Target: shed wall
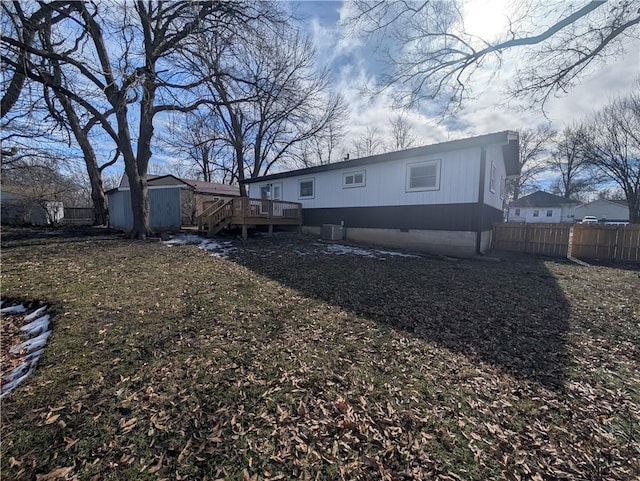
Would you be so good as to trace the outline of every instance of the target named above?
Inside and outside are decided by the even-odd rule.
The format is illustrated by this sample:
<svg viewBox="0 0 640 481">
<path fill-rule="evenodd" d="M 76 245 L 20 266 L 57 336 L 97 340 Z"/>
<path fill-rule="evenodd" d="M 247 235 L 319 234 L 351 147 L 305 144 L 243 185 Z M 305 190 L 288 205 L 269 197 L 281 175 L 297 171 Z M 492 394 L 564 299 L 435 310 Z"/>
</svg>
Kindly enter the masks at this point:
<svg viewBox="0 0 640 481">
<path fill-rule="evenodd" d="M 148 190 L 149 213 L 150 219 L 150 228 L 153 230 L 162 230 L 179 229 L 181 226 L 181 206 L 180 189 L 170 188 L 158 189 Z M 126 230 L 131 230 L 133 225 L 133 216 L 131 208 L 131 195 L 129 190 L 122 190 L 109 194 L 109 208 L 110 226 L 117 229 Z"/>
</svg>

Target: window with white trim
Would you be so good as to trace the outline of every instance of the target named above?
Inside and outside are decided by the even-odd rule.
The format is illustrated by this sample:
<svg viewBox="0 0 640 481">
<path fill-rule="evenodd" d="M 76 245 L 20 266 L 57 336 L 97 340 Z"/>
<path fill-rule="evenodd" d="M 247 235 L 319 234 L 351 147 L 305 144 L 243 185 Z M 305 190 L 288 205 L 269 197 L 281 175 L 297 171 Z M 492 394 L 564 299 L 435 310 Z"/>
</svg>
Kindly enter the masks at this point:
<svg viewBox="0 0 640 481">
<path fill-rule="evenodd" d="M 546 217 L 552 217 L 553 215 L 553 210 L 550 209 L 546 211 Z"/>
<path fill-rule="evenodd" d="M 533 217 L 539 217 L 539 209 L 538 211 L 537 209 L 533 211 Z"/>
<path fill-rule="evenodd" d="M 439 190 L 440 186 L 440 160 L 434 160 L 432 161 L 420 162 L 407 164 L 406 189 L 407 192 L 418 191 Z"/>
<path fill-rule="evenodd" d="M 490 181 L 489 186 L 490 192 L 495 193 L 496 189 L 496 166 L 494 162 L 491 163 L 490 174 Z"/>
<path fill-rule="evenodd" d="M 520 214 L 520 210 L 521 209 L 517 208 L 515 210 L 515 216 L 518 216 L 519 218 Z"/>
<path fill-rule="evenodd" d="M 355 172 L 347 173 L 343 174 L 343 188 L 361 187 L 365 186 L 366 179 L 365 175 L 365 171 Z"/>
<path fill-rule="evenodd" d="M 309 199 L 314 198 L 315 190 L 315 178 L 305 179 L 299 181 L 299 199 Z"/>
</svg>

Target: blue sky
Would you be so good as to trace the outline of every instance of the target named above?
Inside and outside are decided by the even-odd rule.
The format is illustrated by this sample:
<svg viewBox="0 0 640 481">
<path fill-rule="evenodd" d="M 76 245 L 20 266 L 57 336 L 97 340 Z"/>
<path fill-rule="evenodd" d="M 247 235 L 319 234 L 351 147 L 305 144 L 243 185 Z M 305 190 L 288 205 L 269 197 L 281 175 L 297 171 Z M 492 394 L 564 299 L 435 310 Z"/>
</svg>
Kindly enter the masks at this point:
<svg viewBox="0 0 640 481">
<path fill-rule="evenodd" d="M 467 103 L 465 109 L 453 117 L 448 117 L 443 121 L 431 113 L 428 104 L 409 112 L 415 128 L 421 130 L 420 135 L 426 142 L 430 142 L 506 129 L 517 129 L 551 121 L 558 128 L 568 125 L 607 103 L 611 98 L 627 93 L 640 75 L 640 38 L 627 41 L 627 55 L 610 61 L 593 72 L 564 97 L 551 100 L 547 106 L 546 116 L 540 111 L 523 110 L 523 104 L 503 105 L 504 95 L 502 90 L 510 76 L 510 59 L 506 56 L 503 69 L 490 79 L 488 73 L 478 75 L 473 86 L 477 99 Z M 379 124 L 382 128 L 393 113 L 390 109 L 390 95 L 381 95 L 373 99 L 362 95 L 361 90 L 366 81 L 376 81 L 381 71 L 381 60 L 372 47 L 364 44 L 361 39 L 344 39 L 344 33 L 339 24 L 341 13 L 350 4 L 336 1 L 314 1 L 310 2 L 294 2 L 294 11 L 304 13 L 309 19 L 302 24 L 311 34 L 317 49 L 319 58 L 331 71 L 334 86 L 345 96 L 354 111 L 349 124 L 354 133 L 362 130 L 363 126 Z M 503 30 L 510 2 L 502 0 L 474 0 L 469 3 L 469 17 L 465 19 L 466 28 L 486 38 Z"/>
</svg>

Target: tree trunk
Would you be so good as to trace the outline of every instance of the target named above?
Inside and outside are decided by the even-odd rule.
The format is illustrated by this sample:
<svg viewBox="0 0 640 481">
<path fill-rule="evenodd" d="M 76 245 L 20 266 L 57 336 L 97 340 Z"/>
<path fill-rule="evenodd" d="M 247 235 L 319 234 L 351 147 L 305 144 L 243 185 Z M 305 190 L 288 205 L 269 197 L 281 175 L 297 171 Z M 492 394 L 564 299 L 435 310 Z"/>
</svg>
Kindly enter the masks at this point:
<svg viewBox="0 0 640 481">
<path fill-rule="evenodd" d="M 640 191 L 636 190 L 634 191 L 629 191 L 627 194 L 627 200 L 629 211 L 629 220 L 630 224 L 640 224 Z"/>
<path fill-rule="evenodd" d="M 91 196 L 94 207 L 97 225 L 108 225 L 108 209 L 107 200 L 102 182 L 101 171 L 98 165 L 95 153 L 86 133 L 82 128 L 78 117 L 69 99 L 63 95 L 56 93 L 56 95 L 64 109 L 67 119 L 77 141 L 83 153 L 83 157 L 86 165 L 91 187 Z"/>
</svg>

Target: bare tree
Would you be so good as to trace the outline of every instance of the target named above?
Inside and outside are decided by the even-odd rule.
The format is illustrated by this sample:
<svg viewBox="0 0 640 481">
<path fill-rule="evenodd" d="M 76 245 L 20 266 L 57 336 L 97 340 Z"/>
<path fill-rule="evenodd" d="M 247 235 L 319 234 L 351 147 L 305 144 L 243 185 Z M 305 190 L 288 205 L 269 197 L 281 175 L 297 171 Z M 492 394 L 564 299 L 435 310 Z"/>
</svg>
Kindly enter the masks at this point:
<svg viewBox="0 0 640 481">
<path fill-rule="evenodd" d="M 374 155 L 382 152 L 384 145 L 381 132 L 377 127 L 368 126 L 364 134 L 357 138 L 353 145 L 357 157 L 362 157 Z"/>
<path fill-rule="evenodd" d="M 585 137 L 580 127 L 566 127 L 559 135 L 554 147 L 549 165 L 550 169 L 560 174 L 554 186 L 554 190 L 567 199 L 577 198 L 586 191 L 593 190 L 600 180 L 594 173 L 592 166 L 587 160 L 583 143 Z"/>
<path fill-rule="evenodd" d="M 37 19 L 54 10 L 54 21 L 48 22 L 59 41 L 35 44 L 31 35 L 2 35 L 4 63 L 12 69 L 11 93 L 23 77 L 42 84 L 80 106 L 111 138 L 123 157 L 131 191 L 133 218 L 132 238 L 144 238 L 150 233 L 146 177 L 151 157 L 155 117 L 165 112 L 193 110 L 205 102 L 194 92 L 204 79 L 194 77 L 190 71 L 179 72 L 166 68 L 167 59 L 180 52 L 180 47 L 207 28 L 241 28 L 243 19 L 260 17 L 261 4 L 245 2 L 193 2 L 185 0 L 172 2 L 152 1 L 138 1 L 130 8 L 115 4 L 64 1 L 38 2 L 34 13 L 24 18 Z M 37 57 L 58 62 L 63 75 L 78 76 L 75 82 L 60 85 L 49 73 L 37 69 Z M 128 109 L 133 105 L 140 107 L 134 116 Z"/>
<path fill-rule="evenodd" d="M 640 223 L 640 92 L 637 87 L 629 96 L 617 99 L 595 114 L 592 120 L 586 125 L 582 139 L 583 147 L 587 161 L 598 169 L 621 188 L 625 195 L 629 209 L 630 223 Z"/>
<path fill-rule="evenodd" d="M 239 182 L 242 195 L 247 195 L 242 180 L 267 174 L 276 164 L 285 165 L 300 159 L 300 147 L 315 137 L 326 135 L 330 129 L 337 129 L 346 109 L 341 97 L 328 93 L 328 72 L 315 69 L 315 51 L 309 39 L 280 25 L 272 25 L 268 28 L 258 24 L 247 28 L 239 35 L 229 31 L 208 33 L 200 36 L 197 42 L 185 49 L 185 59 L 189 59 L 189 67 L 200 71 L 211 80 L 203 84 L 208 90 L 207 94 L 215 103 L 215 113 L 229 151 L 234 159 L 232 171 L 234 180 Z"/>
<path fill-rule="evenodd" d="M 549 169 L 548 163 L 550 154 L 551 144 L 556 134 L 549 124 L 543 124 L 534 129 L 521 129 L 519 132 L 519 154 L 520 174 L 516 179 L 507 179 L 507 192 L 509 197 L 513 200 L 517 200 L 522 194 L 526 194 L 539 188 L 537 181 L 539 176 Z"/>
<path fill-rule="evenodd" d="M 352 33 L 377 37 L 392 69 L 383 80 L 384 85 L 396 87 L 395 100 L 398 105 L 407 106 L 434 99 L 443 100 L 444 108 L 458 108 L 470 96 L 472 79 L 484 68 L 494 72 L 499 69 L 506 53 L 517 50 L 520 58 L 526 58 L 526 64 L 519 66 L 515 73 L 515 81 L 511 87 L 510 95 L 527 98 L 532 106 L 543 104 L 552 96 L 563 94 L 594 68 L 609 58 L 621 55 L 629 45 L 627 40 L 637 38 L 640 13 L 634 0 L 623 0 L 615 2 L 591 1 L 584 5 L 559 2 L 513 3 L 517 10 L 510 14 L 507 31 L 495 39 L 482 39 L 469 33 L 465 27 L 463 3 L 459 1 L 438 2 L 426 0 L 415 2 L 400 0 L 356 0 L 354 14 L 347 23 Z M 542 26 L 535 25 L 537 19 L 544 19 Z"/>
<path fill-rule="evenodd" d="M 233 176 L 233 162 L 230 158 L 227 140 L 220 128 L 219 121 L 210 109 L 201 109 L 184 114 L 177 115 L 169 125 L 166 132 L 161 138 L 161 142 L 168 151 L 176 157 L 171 166 L 172 170 L 179 169 L 189 176 L 209 182 L 232 182 Z"/>
<path fill-rule="evenodd" d="M 391 134 L 391 143 L 387 146 L 387 150 L 392 151 L 397 151 L 407 149 L 414 145 L 416 138 L 412 131 L 411 127 L 405 115 L 399 114 L 390 120 Z"/>
</svg>

